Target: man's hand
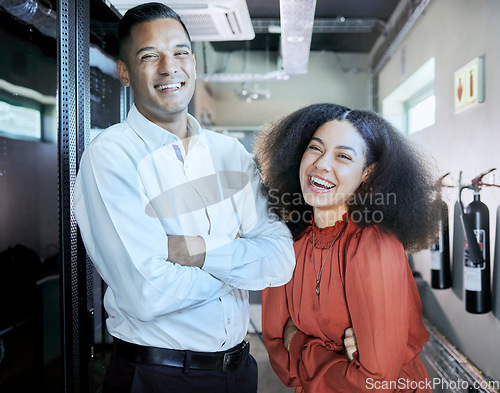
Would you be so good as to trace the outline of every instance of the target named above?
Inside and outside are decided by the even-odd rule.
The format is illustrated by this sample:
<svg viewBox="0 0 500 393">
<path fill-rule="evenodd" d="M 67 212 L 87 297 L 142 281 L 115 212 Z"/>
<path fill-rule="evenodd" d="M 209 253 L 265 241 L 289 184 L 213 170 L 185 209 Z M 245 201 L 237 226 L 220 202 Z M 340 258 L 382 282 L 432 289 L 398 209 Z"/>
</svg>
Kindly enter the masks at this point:
<svg viewBox="0 0 500 393">
<path fill-rule="evenodd" d="M 285 326 L 284 330 L 283 339 L 286 350 L 289 351 L 290 345 L 293 337 L 299 330 L 295 325 L 292 320 L 293 319 L 289 318 Z"/>
<path fill-rule="evenodd" d="M 350 327 L 345 330 L 344 339 L 344 343 L 346 354 L 347 357 L 349 361 L 353 361 L 354 359 L 354 353 L 358 351 L 356 339 L 353 328 L 351 327 Z"/>
<path fill-rule="evenodd" d="M 168 236 L 168 261 L 185 266 L 193 266 L 201 268 L 204 265 L 206 248 L 203 238 L 190 236 Z"/>
</svg>

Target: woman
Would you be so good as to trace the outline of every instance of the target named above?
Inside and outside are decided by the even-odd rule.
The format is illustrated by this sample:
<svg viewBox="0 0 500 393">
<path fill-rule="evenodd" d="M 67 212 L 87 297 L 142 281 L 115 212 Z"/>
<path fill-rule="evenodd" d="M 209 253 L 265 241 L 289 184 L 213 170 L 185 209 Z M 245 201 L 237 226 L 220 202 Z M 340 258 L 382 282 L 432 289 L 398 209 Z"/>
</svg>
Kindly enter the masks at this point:
<svg viewBox="0 0 500 393">
<path fill-rule="evenodd" d="M 435 181 L 415 149 L 393 127 L 377 114 L 332 104 L 315 104 L 297 111 L 272 126 L 257 139 L 256 153 L 274 212 L 285 219 L 293 235 L 297 264 L 291 281 L 285 286 L 266 289 L 263 294 L 263 335 L 273 368 L 285 385 L 297 387 L 296 392 L 314 393 L 379 391 L 396 392 L 430 392 L 427 373 L 418 355 L 429 336 L 422 322 L 422 305 L 404 250 L 413 251 L 428 247 L 437 227 L 433 206 L 438 194 L 433 186 Z M 352 325 L 358 349 L 352 362 L 348 360 L 343 342 L 346 330 Z"/>
</svg>

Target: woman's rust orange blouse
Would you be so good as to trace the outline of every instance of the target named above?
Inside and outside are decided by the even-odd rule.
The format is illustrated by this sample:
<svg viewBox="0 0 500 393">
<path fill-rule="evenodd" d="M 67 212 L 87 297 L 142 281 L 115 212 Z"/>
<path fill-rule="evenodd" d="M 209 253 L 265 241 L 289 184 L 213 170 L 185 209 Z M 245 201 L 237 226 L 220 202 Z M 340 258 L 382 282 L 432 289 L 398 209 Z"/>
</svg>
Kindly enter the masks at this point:
<svg viewBox="0 0 500 393">
<path fill-rule="evenodd" d="M 312 224 L 294 245 L 297 263 L 292 279 L 286 286 L 265 289 L 263 293 L 263 335 L 273 369 L 286 385 L 297 387 L 296 392 L 316 393 L 345 392 L 431 392 L 426 371 L 418 355 L 429 336 L 422 322 L 422 307 L 418 291 L 402 245 L 396 237 L 377 226 L 362 228 L 349 221 L 330 251 L 324 265 L 320 283 L 320 296 L 315 295 L 316 283 L 312 252 L 314 252 L 318 272 L 332 242 L 344 222 L 338 221 L 334 226 L 321 229 Z M 353 326 L 359 350 L 353 362 L 349 362 L 344 352 L 343 337 L 345 329 Z M 285 324 L 290 316 L 300 331 L 293 336 L 289 353 L 283 345 L 283 332 Z M 315 247 L 312 243 L 312 231 L 315 231 Z"/>
</svg>

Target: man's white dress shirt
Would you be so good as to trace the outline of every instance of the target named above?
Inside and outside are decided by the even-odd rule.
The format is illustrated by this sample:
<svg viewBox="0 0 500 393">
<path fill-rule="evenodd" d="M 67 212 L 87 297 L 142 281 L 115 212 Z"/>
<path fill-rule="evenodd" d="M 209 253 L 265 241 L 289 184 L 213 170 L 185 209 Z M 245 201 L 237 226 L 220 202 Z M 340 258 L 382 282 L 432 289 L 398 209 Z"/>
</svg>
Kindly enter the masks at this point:
<svg viewBox="0 0 500 393">
<path fill-rule="evenodd" d="M 83 155 L 75 186 L 74 201 L 75 213 L 88 254 L 108 286 L 103 302 L 109 315 L 107 326 L 110 334 L 125 341 L 142 345 L 209 352 L 228 349 L 240 343 L 245 337 L 249 320 L 248 290 L 259 290 L 269 286 L 284 285 L 291 277 L 295 263 L 291 236 L 285 225 L 269 217 L 266 198 L 261 193 L 259 176 L 252 157 L 236 139 L 202 129 L 193 117 L 188 116 L 189 147 L 186 155 L 180 138 L 149 121 L 133 106 L 126 120 L 105 130 L 90 143 Z M 168 261 L 168 235 L 203 236 L 207 251 L 203 268 L 181 266 Z"/>
</svg>

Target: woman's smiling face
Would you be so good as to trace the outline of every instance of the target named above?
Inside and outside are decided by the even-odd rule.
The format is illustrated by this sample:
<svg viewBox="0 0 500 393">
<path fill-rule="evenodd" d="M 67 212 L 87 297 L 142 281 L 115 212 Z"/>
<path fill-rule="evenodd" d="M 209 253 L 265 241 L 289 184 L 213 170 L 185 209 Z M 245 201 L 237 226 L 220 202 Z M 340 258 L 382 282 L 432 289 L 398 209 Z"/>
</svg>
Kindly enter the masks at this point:
<svg viewBox="0 0 500 393">
<path fill-rule="evenodd" d="M 314 214 L 316 221 L 319 214 L 332 213 L 335 220 L 340 218 L 347 209 L 347 202 L 370 172 L 365 169 L 366 156 L 365 158 L 366 143 L 360 134 L 352 124 L 347 121 L 334 120 L 324 124 L 317 129 L 303 155 L 300 166 L 299 173 L 302 193 L 307 204 L 313 207 Z"/>
</svg>

